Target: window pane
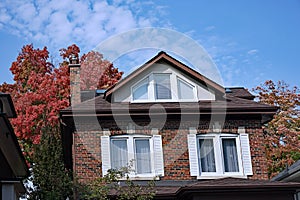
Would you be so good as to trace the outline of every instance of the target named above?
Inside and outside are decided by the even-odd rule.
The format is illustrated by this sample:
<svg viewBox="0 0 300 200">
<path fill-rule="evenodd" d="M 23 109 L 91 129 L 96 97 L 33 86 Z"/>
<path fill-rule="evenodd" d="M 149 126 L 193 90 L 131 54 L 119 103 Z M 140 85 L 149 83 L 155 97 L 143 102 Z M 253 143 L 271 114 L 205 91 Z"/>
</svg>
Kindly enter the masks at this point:
<svg viewBox="0 0 300 200">
<path fill-rule="evenodd" d="M 127 167 L 128 163 L 128 157 L 127 144 L 127 140 L 125 139 L 113 139 L 111 142 L 111 165 L 112 169 L 119 169 L 122 167 Z"/>
<path fill-rule="evenodd" d="M 150 151 L 150 147 L 149 140 L 147 139 L 137 139 L 135 140 L 135 144 L 136 150 L 135 148 L 136 154 L 136 173 L 139 174 L 147 173 L 151 173 L 151 166 Z"/>
<path fill-rule="evenodd" d="M 216 172 L 215 159 L 214 152 L 214 148 L 213 139 L 200 139 L 199 142 L 200 154 L 201 172 Z"/>
<path fill-rule="evenodd" d="M 155 91 L 156 99 L 169 99 L 173 98 L 171 97 L 170 74 L 156 74 L 154 75 L 155 81 Z"/>
<path fill-rule="evenodd" d="M 148 78 L 145 79 L 136 86 L 133 90 L 133 100 L 147 100 L 148 98 Z"/>
<path fill-rule="evenodd" d="M 178 80 L 178 91 L 179 99 L 194 99 L 194 96 L 193 87 L 189 84 L 179 79 Z"/>
<path fill-rule="evenodd" d="M 224 160 L 224 164 L 225 172 L 237 172 L 239 171 L 238 166 L 238 162 L 236 144 L 236 140 L 232 138 L 230 139 L 222 139 L 223 152 Z"/>
</svg>

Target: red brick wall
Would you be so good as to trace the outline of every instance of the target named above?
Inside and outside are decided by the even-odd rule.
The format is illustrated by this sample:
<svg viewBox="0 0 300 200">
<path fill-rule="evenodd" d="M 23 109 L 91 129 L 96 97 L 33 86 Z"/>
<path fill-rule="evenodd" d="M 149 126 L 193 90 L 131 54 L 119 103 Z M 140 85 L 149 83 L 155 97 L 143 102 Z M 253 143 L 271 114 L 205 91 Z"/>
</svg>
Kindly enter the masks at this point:
<svg viewBox="0 0 300 200">
<path fill-rule="evenodd" d="M 187 142 L 187 135 L 192 122 L 181 122 L 174 120 L 166 123 L 163 129 L 158 133 L 162 135 L 163 142 L 164 158 L 165 176 L 161 178 L 164 180 L 188 180 L 197 178 L 190 176 Z M 74 134 L 74 142 L 73 159 L 75 176 L 83 181 L 87 181 L 102 175 L 101 166 L 101 153 L 100 138 L 103 132 L 101 131 L 90 130 L 92 131 L 81 131 Z M 253 175 L 250 179 L 268 179 L 264 145 L 263 144 L 263 132 L 260 125 L 260 121 L 256 120 L 230 120 L 225 122 L 222 132 L 227 133 L 237 133 L 239 126 L 244 126 L 249 134 L 253 169 Z M 211 132 L 213 131 L 208 129 L 208 121 L 201 120 L 201 121 L 198 127 L 198 133 L 204 133 Z M 122 134 L 118 127 L 111 127 L 113 123 L 102 121 L 101 124 L 102 127 L 109 124 L 112 134 Z M 136 130 L 136 132 L 150 134 L 151 130 Z M 128 122 L 124 121 L 123 124 L 118 123 L 125 131 Z M 82 127 L 93 129 L 88 123 L 87 119 Z M 147 123 L 139 122 L 139 125 L 147 125 Z M 180 122 L 180 130 L 178 130 L 178 125 Z"/>
<path fill-rule="evenodd" d="M 70 76 L 70 84 L 71 100 L 71 104 L 74 105 L 75 105 L 81 102 L 80 85 L 80 65 L 78 64 L 71 64 L 70 66 L 69 64 Z"/>
</svg>

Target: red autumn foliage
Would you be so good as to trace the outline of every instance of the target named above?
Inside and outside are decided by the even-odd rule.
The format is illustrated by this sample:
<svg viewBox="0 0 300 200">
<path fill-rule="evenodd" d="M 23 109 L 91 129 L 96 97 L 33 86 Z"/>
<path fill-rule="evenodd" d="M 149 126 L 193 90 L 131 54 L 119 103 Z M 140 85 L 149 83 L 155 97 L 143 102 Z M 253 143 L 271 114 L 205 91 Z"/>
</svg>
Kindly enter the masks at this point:
<svg viewBox="0 0 300 200">
<path fill-rule="evenodd" d="M 119 72 L 117 68 L 114 68 L 113 64 L 111 63 L 107 60 L 103 60 L 103 55 L 98 52 L 94 51 L 90 51 L 89 53 L 85 54 L 81 57 L 81 70 L 80 74 L 81 84 L 81 90 L 105 89 L 114 84 L 118 82 L 121 78 L 123 74 L 123 72 Z"/>
<path fill-rule="evenodd" d="M 14 84 L 3 83 L 0 87 L 0 91 L 11 94 L 18 117 L 11 120 L 13 126 L 16 134 L 23 148 L 28 154 L 32 153 L 31 145 L 39 143 L 43 127 L 49 126 L 52 127 L 59 125 L 59 110 L 63 109 L 69 106 L 70 86 L 68 63 L 66 59 L 73 55 L 78 56 L 80 49 L 74 44 L 67 48 L 60 50 L 62 58 L 65 59 L 56 69 L 52 63 L 48 62 L 49 54 L 46 47 L 42 49 L 34 49 L 33 45 L 27 45 L 23 47 L 16 60 L 12 65 L 10 69 L 14 77 Z M 123 73 L 118 71 L 110 62 L 102 59 L 102 55 L 96 52 L 85 54 L 81 59 L 83 63 L 83 78 L 89 85 L 88 89 L 97 89 L 91 84 L 96 82 L 100 88 L 114 84 L 120 79 Z M 101 76 L 92 76 L 92 81 L 88 80 L 94 70 L 99 70 L 103 72 Z"/>
<path fill-rule="evenodd" d="M 69 48 L 68 46 L 66 50 L 65 48 L 60 49 L 60 56 L 64 59 L 70 58 L 71 55 L 73 55 L 78 58 L 79 57 L 80 49 L 77 45 L 73 44 L 69 46 Z"/>
<path fill-rule="evenodd" d="M 265 128 L 265 138 L 266 150 L 268 162 L 269 173 L 270 177 L 274 176 L 284 169 L 288 165 L 290 165 L 299 159 L 300 159 L 300 153 L 299 149 L 300 145 L 300 91 L 297 86 L 291 87 L 283 81 L 278 81 L 277 85 L 273 81 L 269 80 L 262 85 L 255 88 L 254 91 L 258 92 L 259 96 L 258 97 L 260 102 L 279 107 L 277 114 L 273 118 L 273 120 L 268 123 Z"/>
</svg>

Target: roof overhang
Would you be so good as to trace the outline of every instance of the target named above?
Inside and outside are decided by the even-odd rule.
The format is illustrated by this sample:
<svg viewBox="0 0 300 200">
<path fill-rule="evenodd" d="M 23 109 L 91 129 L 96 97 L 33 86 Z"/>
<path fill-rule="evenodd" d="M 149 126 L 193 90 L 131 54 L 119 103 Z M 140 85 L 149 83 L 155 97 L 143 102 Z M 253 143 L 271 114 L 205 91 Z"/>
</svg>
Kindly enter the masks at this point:
<svg viewBox="0 0 300 200">
<path fill-rule="evenodd" d="M 299 160 L 293 164 L 289 167 L 288 167 L 276 176 L 271 179 L 275 181 L 292 182 L 300 182 L 300 160 Z"/>
<path fill-rule="evenodd" d="M 12 127 L 8 119 L 6 114 L 0 113 L 0 128 L 1 126 L 0 133 L 0 149 L 5 157 L 14 174 L 15 178 L 25 178 L 29 175 L 29 171 L 24 157 L 22 153 L 17 139 L 15 135 Z"/>
<path fill-rule="evenodd" d="M 10 94 L 8 94 L 0 92 L 0 113 L 4 113 L 6 114 L 8 118 L 15 118 L 17 116 L 16 113 Z"/>
</svg>

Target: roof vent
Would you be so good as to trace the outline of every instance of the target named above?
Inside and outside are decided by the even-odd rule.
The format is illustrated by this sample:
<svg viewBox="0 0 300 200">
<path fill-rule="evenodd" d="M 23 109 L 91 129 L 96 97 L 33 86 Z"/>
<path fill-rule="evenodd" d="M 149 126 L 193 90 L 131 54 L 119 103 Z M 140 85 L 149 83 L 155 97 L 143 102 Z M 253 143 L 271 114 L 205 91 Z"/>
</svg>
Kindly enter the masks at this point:
<svg viewBox="0 0 300 200">
<path fill-rule="evenodd" d="M 232 93 L 232 90 L 229 88 L 225 88 L 225 93 Z"/>
<path fill-rule="evenodd" d="M 104 89 L 97 89 L 96 92 L 96 96 L 98 96 L 102 95 L 107 91 Z"/>
</svg>

